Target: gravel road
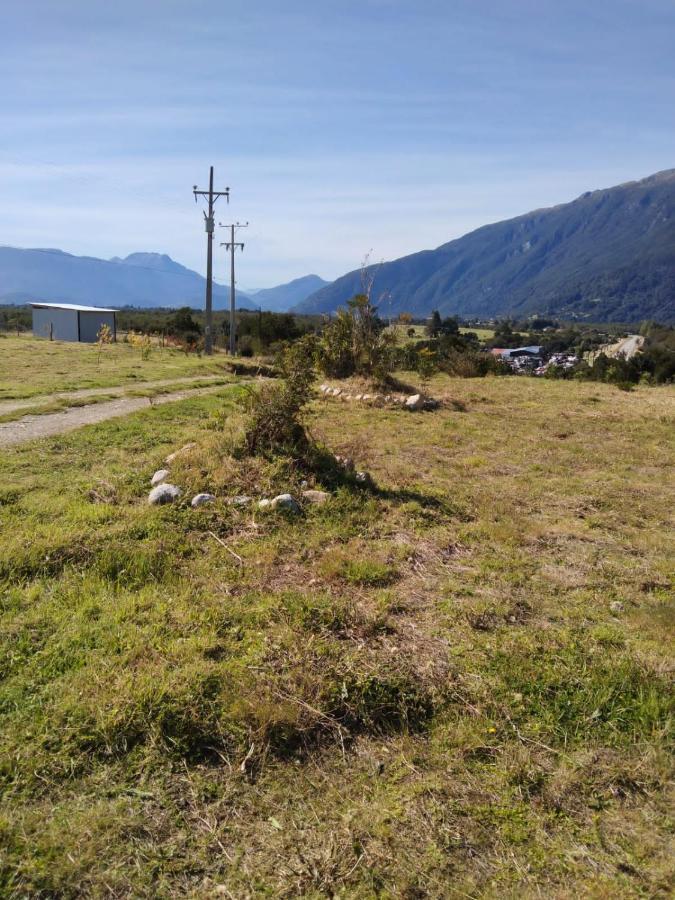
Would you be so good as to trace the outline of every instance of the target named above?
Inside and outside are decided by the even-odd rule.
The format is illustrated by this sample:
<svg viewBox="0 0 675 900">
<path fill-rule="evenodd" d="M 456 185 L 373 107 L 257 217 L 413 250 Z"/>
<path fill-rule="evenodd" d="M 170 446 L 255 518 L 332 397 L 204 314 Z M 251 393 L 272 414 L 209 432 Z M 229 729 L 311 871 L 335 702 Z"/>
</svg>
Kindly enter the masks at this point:
<svg viewBox="0 0 675 900">
<path fill-rule="evenodd" d="M 118 395 L 122 396 L 129 391 L 137 391 L 164 387 L 168 385 L 187 385 L 197 382 L 201 383 L 216 380 L 223 380 L 223 375 L 205 375 L 150 381 L 140 381 L 107 387 L 90 388 L 73 391 L 61 391 L 46 395 L 37 395 L 27 398 L 4 400 L 0 400 L 0 415 L 14 412 L 18 410 L 33 408 L 57 400 L 79 400 L 84 398 L 108 395 Z"/>
<path fill-rule="evenodd" d="M 40 415 L 27 415 L 16 421 L 0 424 L 0 446 L 10 446 L 71 431 L 83 426 L 122 416 L 150 406 L 150 400 L 146 397 L 119 397 L 121 398 L 83 407 L 75 407 L 56 413 Z M 152 398 L 152 405 L 158 405 L 181 400 L 194 396 L 213 392 L 227 387 L 225 384 L 212 387 L 190 389 L 168 394 L 162 394 Z"/>
</svg>

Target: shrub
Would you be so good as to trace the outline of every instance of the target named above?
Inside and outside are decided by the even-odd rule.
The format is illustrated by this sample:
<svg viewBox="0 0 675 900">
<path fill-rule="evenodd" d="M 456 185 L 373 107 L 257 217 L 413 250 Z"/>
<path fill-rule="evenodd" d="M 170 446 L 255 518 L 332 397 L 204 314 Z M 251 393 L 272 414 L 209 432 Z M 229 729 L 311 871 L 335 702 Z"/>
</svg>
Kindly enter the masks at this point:
<svg viewBox="0 0 675 900">
<path fill-rule="evenodd" d="M 396 360 L 395 337 L 384 331 L 384 325 L 377 315 L 377 308 L 371 303 L 368 294 L 357 294 L 349 301 L 347 309 L 339 311 L 335 319 L 326 326 L 318 347 L 318 365 L 326 375 L 339 378 L 357 374 L 381 381 L 394 369 Z"/>
<path fill-rule="evenodd" d="M 427 391 L 429 382 L 431 378 L 438 370 L 438 360 L 437 355 L 434 351 L 427 347 L 423 347 L 419 352 L 417 356 L 417 365 L 416 367 L 421 379 L 423 392 Z"/>
<path fill-rule="evenodd" d="M 315 339 L 308 335 L 282 350 L 277 362 L 282 379 L 279 383 L 263 385 L 259 390 L 251 390 L 247 395 L 248 420 L 245 431 L 245 448 L 248 453 L 268 456 L 277 454 L 302 455 L 308 450 L 310 443 L 302 419 L 303 410 L 313 397 Z"/>
<path fill-rule="evenodd" d="M 451 350 L 441 359 L 440 369 L 448 374 L 460 377 L 483 377 L 489 374 L 498 375 L 507 375 L 512 374 L 512 369 L 507 364 L 488 353 L 472 351 L 463 351 Z"/>
</svg>

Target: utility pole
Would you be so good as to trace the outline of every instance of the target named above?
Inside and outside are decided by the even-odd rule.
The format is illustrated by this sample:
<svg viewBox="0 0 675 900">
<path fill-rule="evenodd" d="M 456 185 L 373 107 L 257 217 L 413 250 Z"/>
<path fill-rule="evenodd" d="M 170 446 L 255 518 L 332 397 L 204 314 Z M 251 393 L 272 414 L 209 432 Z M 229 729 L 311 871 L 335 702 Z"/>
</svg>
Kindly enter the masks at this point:
<svg viewBox="0 0 675 900">
<path fill-rule="evenodd" d="M 234 357 L 236 350 L 236 332 L 235 301 L 236 297 L 235 290 L 235 249 L 240 248 L 243 253 L 244 243 L 240 242 L 235 242 L 235 229 L 240 228 L 247 227 L 249 223 L 241 223 L 237 222 L 229 225 L 222 225 L 220 222 L 220 227 L 227 227 L 231 229 L 230 241 L 221 243 L 230 253 L 230 270 L 231 276 L 230 299 L 230 326 L 229 345 L 230 355 Z"/>
<path fill-rule="evenodd" d="M 229 203 L 229 187 L 222 191 L 213 191 L 214 171 L 213 166 L 210 166 L 209 191 L 199 190 L 197 185 L 193 185 L 193 192 L 196 203 L 199 195 L 208 199 L 208 213 L 204 211 L 205 227 L 207 238 L 207 268 L 205 306 L 205 339 L 204 350 L 207 355 L 211 355 L 213 351 L 213 324 L 212 309 L 213 257 L 214 209 L 215 203 L 219 197 L 225 196 Z"/>
</svg>

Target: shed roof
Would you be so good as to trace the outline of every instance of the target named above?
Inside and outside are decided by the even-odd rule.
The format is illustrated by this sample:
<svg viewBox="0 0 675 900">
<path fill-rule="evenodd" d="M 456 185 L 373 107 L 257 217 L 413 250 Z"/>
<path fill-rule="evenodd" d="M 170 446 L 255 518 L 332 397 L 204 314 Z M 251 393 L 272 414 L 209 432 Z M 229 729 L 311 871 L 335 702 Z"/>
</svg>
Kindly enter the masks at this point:
<svg viewBox="0 0 675 900">
<path fill-rule="evenodd" d="M 104 308 L 93 306 L 88 306 L 64 303 L 31 302 L 30 305 L 34 308 L 51 308 L 69 310 L 81 312 L 99 312 L 114 313 L 118 311 L 117 309 L 109 308 Z"/>
</svg>

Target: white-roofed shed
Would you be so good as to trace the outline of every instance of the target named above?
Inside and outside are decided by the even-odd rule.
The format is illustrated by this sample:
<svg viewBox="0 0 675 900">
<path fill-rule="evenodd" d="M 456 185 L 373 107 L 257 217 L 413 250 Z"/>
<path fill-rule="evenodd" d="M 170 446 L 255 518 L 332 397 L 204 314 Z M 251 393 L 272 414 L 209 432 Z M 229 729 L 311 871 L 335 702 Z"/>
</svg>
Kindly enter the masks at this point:
<svg viewBox="0 0 675 900">
<path fill-rule="evenodd" d="M 103 326 L 107 325 L 115 341 L 116 337 L 116 309 L 63 303 L 49 303 L 33 302 L 29 304 L 32 308 L 33 334 L 37 337 L 44 337 L 56 340 L 95 343 Z"/>
</svg>

